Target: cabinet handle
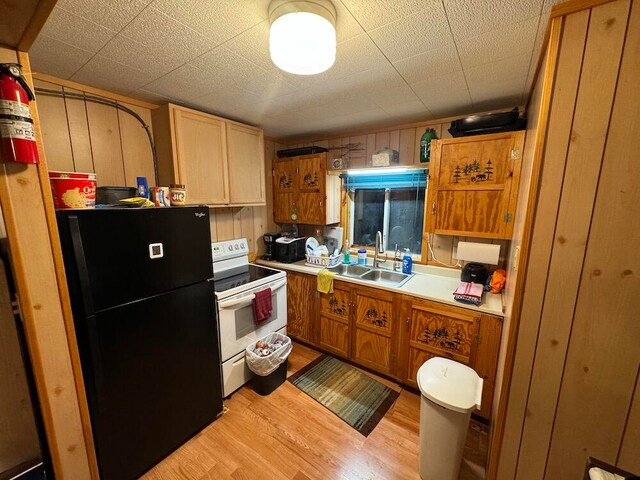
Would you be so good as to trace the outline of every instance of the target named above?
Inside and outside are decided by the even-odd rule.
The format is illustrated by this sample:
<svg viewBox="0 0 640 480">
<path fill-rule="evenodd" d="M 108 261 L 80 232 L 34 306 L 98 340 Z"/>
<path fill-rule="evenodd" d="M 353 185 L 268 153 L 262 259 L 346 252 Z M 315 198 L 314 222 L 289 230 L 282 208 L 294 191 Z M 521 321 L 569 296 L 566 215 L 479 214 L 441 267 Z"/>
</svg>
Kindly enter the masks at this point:
<svg viewBox="0 0 640 480">
<path fill-rule="evenodd" d="M 435 215 L 436 213 L 436 202 L 433 202 L 432 207 L 432 215 Z"/>
<path fill-rule="evenodd" d="M 407 317 L 406 320 L 406 330 L 409 331 L 410 329 L 410 317 Z"/>
</svg>

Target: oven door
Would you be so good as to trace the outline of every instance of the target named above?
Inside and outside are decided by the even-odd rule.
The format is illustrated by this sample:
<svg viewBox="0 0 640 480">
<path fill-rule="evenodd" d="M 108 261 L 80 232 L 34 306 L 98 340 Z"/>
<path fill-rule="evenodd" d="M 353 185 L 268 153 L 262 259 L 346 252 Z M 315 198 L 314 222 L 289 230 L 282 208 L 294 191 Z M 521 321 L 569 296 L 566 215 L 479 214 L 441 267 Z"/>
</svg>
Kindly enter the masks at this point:
<svg viewBox="0 0 640 480">
<path fill-rule="evenodd" d="M 287 320 L 286 277 L 248 290 L 218 302 L 220 344 L 222 361 L 224 362 L 244 351 L 248 345 L 255 342 L 261 338 L 286 326 Z M 272 314 L 270 318 L 259 326 L 255 324 L 252 305 L 255 293 L 266 288 L 271 288 L 272 294 Z"/>
</svg>

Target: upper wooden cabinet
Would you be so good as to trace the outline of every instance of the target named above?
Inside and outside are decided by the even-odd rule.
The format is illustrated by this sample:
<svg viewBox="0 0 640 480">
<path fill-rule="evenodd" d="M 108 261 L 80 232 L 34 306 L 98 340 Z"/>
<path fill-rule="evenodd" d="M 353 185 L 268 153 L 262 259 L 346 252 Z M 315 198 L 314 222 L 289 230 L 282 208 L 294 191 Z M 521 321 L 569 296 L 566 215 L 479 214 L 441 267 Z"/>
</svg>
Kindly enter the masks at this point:
<svg viewBox="0 0 640 480">
<path fill-rule="evenodd" d="M 265 205 L 264 152 L 263 134 L 262 130 L 201 112 L 171 104 L 167 104 L 152 111 L 156 147 L 158 160 L 159 180 L 162 185 L 183 184 L 187 187 L 187 204 L 206 204 L 212 206 L 232 206 Z"/>
<path fill-rule="evenodd" d="M 274 222 L 279 223 L 293 223 L 319 225 L 338 223 L 340 219 L 340 178 L 334 175 L 328 175 L 326 167 L 327 161 L 326 153 L 279 159 L 275 159 L 272 173 L 273 179 L 274 203 Z"/>
<path fill-rule="evenodd" d="M 429 173 L 428 194 L 426 209 L 427 231 L 433 233 L 440 234 L 509 239 L 512 235 L 517 197 L 524 140 L 524 131 L 437 140 L 432 141 L 432 155 Z"/>
</svg>

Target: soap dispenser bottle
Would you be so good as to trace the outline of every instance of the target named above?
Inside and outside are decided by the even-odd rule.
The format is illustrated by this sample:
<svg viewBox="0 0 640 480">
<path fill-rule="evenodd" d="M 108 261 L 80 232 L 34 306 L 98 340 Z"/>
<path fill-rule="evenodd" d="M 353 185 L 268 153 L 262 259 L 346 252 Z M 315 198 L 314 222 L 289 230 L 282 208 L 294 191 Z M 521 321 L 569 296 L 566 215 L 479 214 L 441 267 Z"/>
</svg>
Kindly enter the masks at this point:
<svg viewBox="0 0 640 480">
<path fill-rule="evenodd" d="M 410 249 L 409 248 L 405 248 L 405 254 L 402 261 L 402 273 L 407 274 L 411 274 L 412 272 L 412 267 L 413 261 L 410 253 Z"/>
</svg>

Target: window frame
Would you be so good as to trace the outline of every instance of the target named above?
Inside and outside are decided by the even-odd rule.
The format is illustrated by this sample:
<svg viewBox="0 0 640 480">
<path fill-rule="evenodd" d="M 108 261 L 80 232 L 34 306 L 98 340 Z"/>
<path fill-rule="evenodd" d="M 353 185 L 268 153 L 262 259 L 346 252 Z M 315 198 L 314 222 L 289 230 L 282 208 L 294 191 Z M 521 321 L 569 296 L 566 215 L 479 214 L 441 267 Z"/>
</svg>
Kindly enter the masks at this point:
<svg viewBox="0 0 640 480">
<path fill-rule="evenodd" d="M 343 228 L 351 242 L 349 248 L 363 249 L 367 250 L 368 255 L 374 255 L 375 247 L 361 245 L 354 243 L 355 219 L 355 188 L 347 189 L 343 188 L 345 195 L 345 204 L 346 212 Z M 383 254 L 392 258 L 395 254 L 395 250 L 389 250 L 387 244 L 389 232 L 390 214 L 390 200 L 391 188 L 384 188 L 385 192 L 385 197 L 383 211 L 383 228 L 382 232 Z M 427 187 L 424 187 L 423 217 L 423 227 L 420 253 L 411 253 L 412 260 L 416 263 L 422 263 L 422 259 L 426 257 L 424 250 L 426 248 L 424 240 L 426 221 Z"/>
</svg>

